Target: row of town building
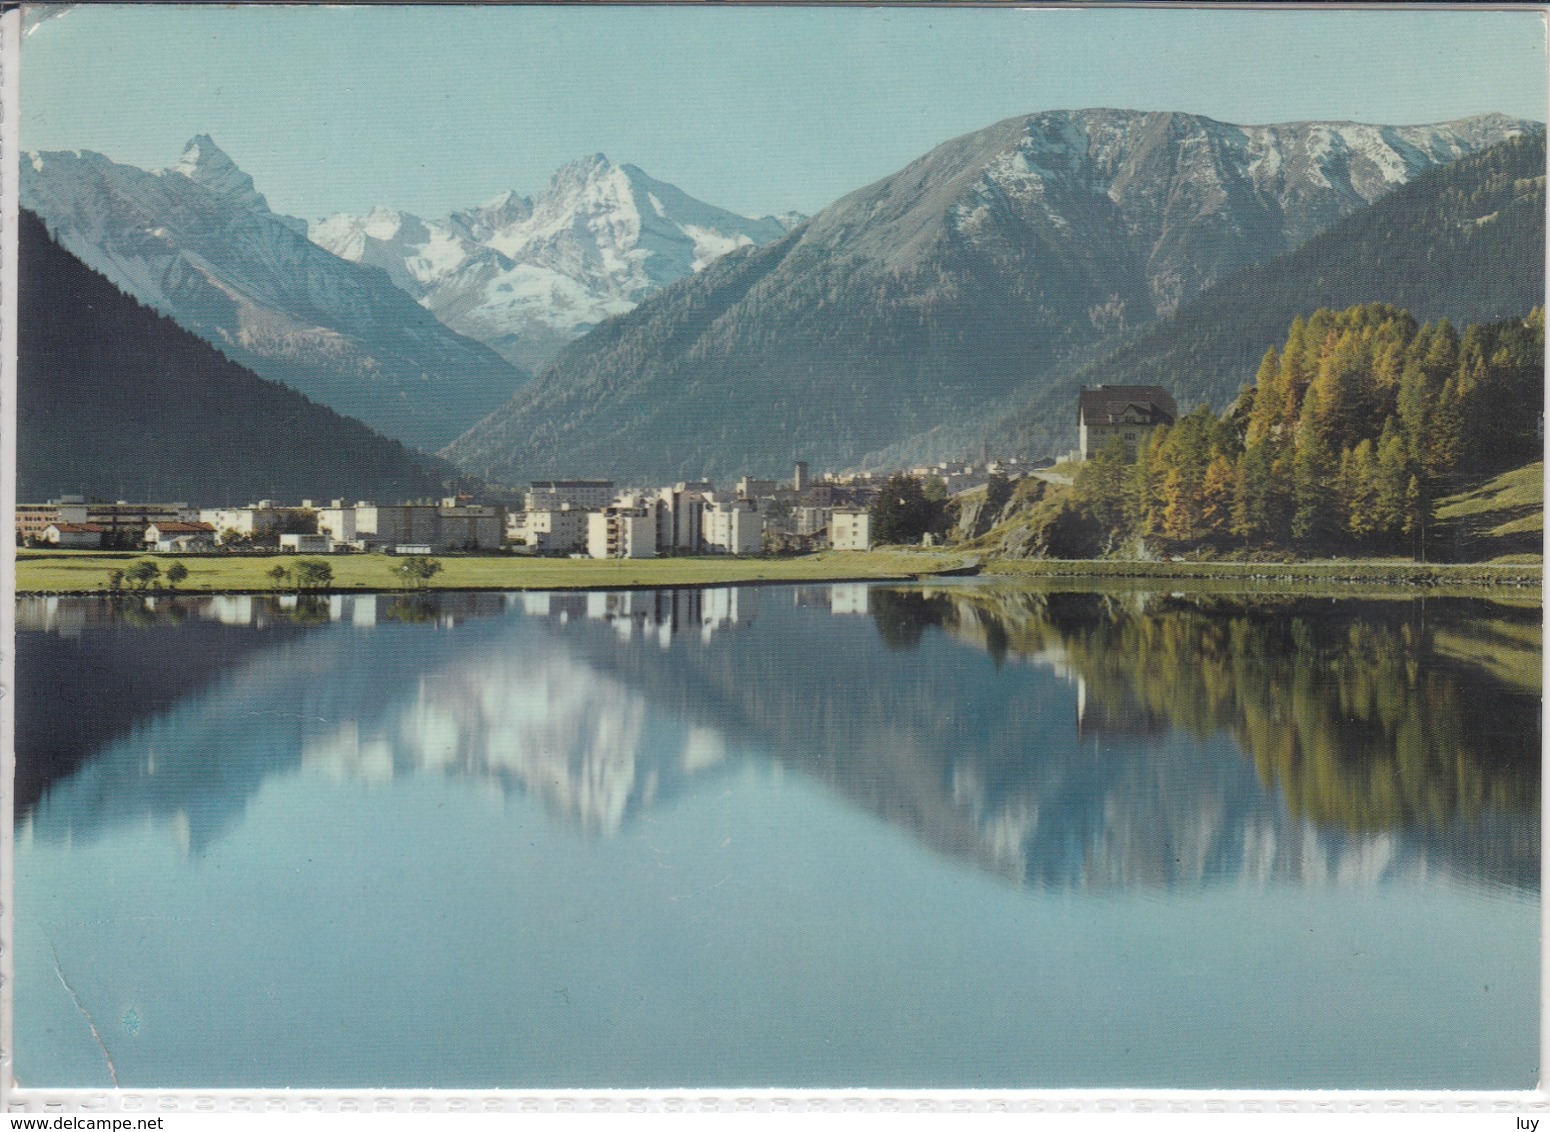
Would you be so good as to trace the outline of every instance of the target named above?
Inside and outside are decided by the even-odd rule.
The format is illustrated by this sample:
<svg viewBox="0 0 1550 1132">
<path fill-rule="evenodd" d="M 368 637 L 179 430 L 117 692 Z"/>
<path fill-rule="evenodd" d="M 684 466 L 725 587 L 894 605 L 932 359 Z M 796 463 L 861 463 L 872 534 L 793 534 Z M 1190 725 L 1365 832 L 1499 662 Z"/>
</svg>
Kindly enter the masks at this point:
<svg viewBox="0 0 1550 1132">
<path fill-rule="evenodd" d="M 681 482 L 656 488 L 621 487 L 601 478 L 533 481 L 519 508 L 475 502 L 465 496 L 432 501 L 393 503 L 303 500 L 298 506 L 266 500 L 240 507 L 200 508 L 184 503 L 98 502 L 74 496 L 16 507 L 16 530 L 20 543 L 68 548 L 135 548 L 184 553 L 227 547 L 255 547 L 307 553 L 375 551 L 410 554 L 492 551 L 514 546 L 541 555 L 583 555 L 599 559 L 708 554 L 754 555 L 768 548 L 866 550 L 873 544 L 869 506 L 889 476 L 877 472 L 830 473 L 815 481 L 800 461 L 788 482 L 743 476 L 732 489 L 718 489 L 712 481 Z M 909 469 L 907 475 L 939 479 L 954 493 L 983 485 L 990 474 L 1018 475 L 1027 470 L 1015 462 L 941 463 Z"/>
<path fill-rule="evenodd" d="M 75 497 L 17 506 L 16 531 L 22 544 L 84 549 L 134 548 L 192 554 L 221 547 L 257 547 L 311 554 L 355 550 L 417 554 L 497 550 L 513 544 L 540 554 L 586 554 L 596 558 L 639 558 L 670 554 L 759 554 L 766 524 L 755 499 L 716 491 L 712 483 L 678 484 L 653 491 L 617 490 L 609 480 L 535 482 L 521 511 L 449 498 L 435 503 L 378 504 L 370 501 L 288 504 L 267 500 L 241 507 L 202 509 L 183 503 L 94 502 Z M 833 508 L 807 508 L 803 517 L 808 535 L 828 529 Z M 841 526 L 856 521 L 842 511 Z M 866 549 L 864 532 L 857 549 Z"/>
<path fill-rule="evenodd" d="M 812 539 L 824 534 L 833 548 L 866 550 L 870 545 L 870 520 L 864 507 L 795 507 L 795 501 L 809 491 L 805 466 L 799 464 L 791 485 L 743 478 L 732 491 L 718 491 L 711 481 L 683 482 L 651 490 L 619 489 L 607 480 L 554 480 L 534 482 L 526 495 L 524 509 L 509 516 L 508 539 L 541 554 L 584 554 L 593 558 L 643 558 L 667 555 L 723 554 L 750 555 L 763 551 L 773 503 L 785 504 L 780 513 L 792 517 L 799 532 Z"/>
<path fill-rule="evenodd" d="M 505 539 L 506 512 L 501 507 L 474 504 L 460 497 L 438 501 L 385 505 L 337 500 L 321 505 L 305 499 L 298 507 L 265 500 L 242 507 L 198 508 L 185 503 L 142 503 L 89 501 L 69 495 L 44 504 L 18 504 L 16 511 L 16 535 L 23 544 L 92 549 L 115 547 L 186 553 L 210 550 L 218 546 L 257 546 L 308 553 L 380 550 L 417 553 L 457 550 L 499 549 Z"/>
</svg>

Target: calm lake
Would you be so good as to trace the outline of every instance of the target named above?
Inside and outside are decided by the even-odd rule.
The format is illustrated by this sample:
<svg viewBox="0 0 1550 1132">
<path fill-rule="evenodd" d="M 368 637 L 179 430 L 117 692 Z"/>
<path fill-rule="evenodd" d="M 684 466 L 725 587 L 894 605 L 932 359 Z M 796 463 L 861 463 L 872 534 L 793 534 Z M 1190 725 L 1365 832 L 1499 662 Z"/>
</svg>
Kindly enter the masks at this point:
<svg viewBox="0 0 1550 1132">
<path fill-rule="evenodd" d="M 1539 1079 L 1541 642 L 1540 607 L 1469 600 L 1244 599 L 1130 591 L 1074 593 L 969 583 L 935 588 L 841 585 L 624 592 L 123 600 L 22 598 L 17 605 L 15 1073 L 23 1087 L 834 1087 L 1531 1089 Z"/>
</svg>

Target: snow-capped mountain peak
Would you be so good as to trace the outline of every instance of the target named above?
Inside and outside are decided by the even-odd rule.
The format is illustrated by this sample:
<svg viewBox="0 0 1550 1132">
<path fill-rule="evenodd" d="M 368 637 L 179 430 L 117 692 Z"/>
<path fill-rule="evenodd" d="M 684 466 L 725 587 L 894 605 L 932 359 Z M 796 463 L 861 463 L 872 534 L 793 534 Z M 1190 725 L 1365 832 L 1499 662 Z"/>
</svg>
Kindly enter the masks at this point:
<svg viewBox="0 0 1550 1132">
<path fill-rule="evenodd" d="M 179 174 L 198 184 L 217 195 L 255 211 L 268 212 L 269 208 L 266 198 L 257 191 L 252 177 L 240 169 L 236 164 L 213 140 L 208 134 L 198 134 L 188 142 L 179 160 L 167 172 Z"/>
<path fill-rule="evenodd" d="M 536 367 L 548 361 L 561 347 L 607 317 L 625 313 L 654 290 L 693 273 L 732 249 L 780 238 L 788 226 L 775 218 L 751 219 L 705 203 L 631 165 L 618 165 L 599 152 L 566 162 L 534 199 L 509 191 L 438 221 L 427 221 L 384 207 L 359 216 L 336 215 L 311 226 L 312 240 L 345 259 L 375 265 L 452 328 L 488 344 L 519 364 Z"/>
<path fill-rule="evenodd" d="M 307 224 L 298 218 L 272 212 L 265 196 L 257 191 L 253 178 L 239 167 L 207 134 L 198 134 L 188 142 L 178 162 L 168 169 L 156 171 L 159 176 L 176 175 L 187 179 L 228 203 L 258 214 L 271 217 L 298 234 L 306 235 Z"/>
</svg>

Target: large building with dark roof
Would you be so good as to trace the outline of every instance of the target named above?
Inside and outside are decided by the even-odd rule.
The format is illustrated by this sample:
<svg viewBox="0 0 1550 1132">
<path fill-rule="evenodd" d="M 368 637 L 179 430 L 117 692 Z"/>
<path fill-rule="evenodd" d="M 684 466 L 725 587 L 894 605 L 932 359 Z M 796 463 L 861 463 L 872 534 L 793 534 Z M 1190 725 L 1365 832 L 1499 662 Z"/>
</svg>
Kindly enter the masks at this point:
<svg viewBox="0 0 1550 1132">
<path fill-rule="evenodd" d="M 1085 460 L 1100 452 L 1117 437 L 1124 443 L 1131 459 L 1134 459 L 1139 443 L 1156 426 L 1173 424 L 1177 415 L 1176 402 L 1168 391 L 1158 386 L 1135 386 L 1100 385 L 1081 389 L 1079 400 L 1080 457 Z"/>
</svg>

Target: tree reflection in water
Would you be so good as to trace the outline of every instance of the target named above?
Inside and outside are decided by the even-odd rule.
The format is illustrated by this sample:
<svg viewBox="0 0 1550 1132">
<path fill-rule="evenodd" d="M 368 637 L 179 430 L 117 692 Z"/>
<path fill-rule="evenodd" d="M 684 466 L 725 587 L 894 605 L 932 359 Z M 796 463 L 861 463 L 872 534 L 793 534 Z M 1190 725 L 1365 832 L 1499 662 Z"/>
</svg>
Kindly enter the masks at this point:
<svg viewBox="0 0 1550 1132">
<path fill-rule="evenodd" d="M 930 618 L 958 638 L 976 641 L 989 650 L 1034 655 L 1058 648 L 1082 682 L 1080 722 L 1086 734 L 1150 728 L 1159 722 L 1202 739 L 1227 731 L 1252 758 L 1264 783 L 1283 791 L 1294 814 L 1356 832 L 1472 820 L 1486 808 L 1537 813 L 1540 781 L 1538 617 L 1482 603 L 1429 612 L 1422 601 L 1335 602 L 1311 598 L 1254 599 L 1148 595 L 1042 594 L 969 589 L 951 594 L 877 593 L 873 609 L 909 609 L 914 623 Z"/>
<path fill-rule="evenodd" d="M 1202 596 L 1033 592 L 980 586 L 934 591 L 875 591 L 871 603 L 885 641 L 920 640 L 928 625 L 989 652 L 1057 665 L 1076 682 L 1079 741 L 1110 760 L 1100 777 L 1122 775 L 1127 751 L 1166 732 L 1182 732 L 1202 743 L 1226 734 L 1251 761 L 1262 787 L 1283 797 L 1292 817 L 1320 829 L 1369 839 L 1403 831 L 1414 841 L 1439 845 L 1474 871 L 1508 883 L 1538 887 L 1540 786 L 1540 621 L 1538 611 L 1475 601 L 1340 601 L 1295 597 L 1251 599 Z M 955 777 L 970 767 L 982 806 L 993 813 L 1024 813 L 1050 801 L 1048 788 L 1034 785 L 1042 772 L 992 749 L 967 747 L 955 757 Z M 1199 780 L 1201 806 L 1213 805 L 1209 781 Z"/>
</svg>

